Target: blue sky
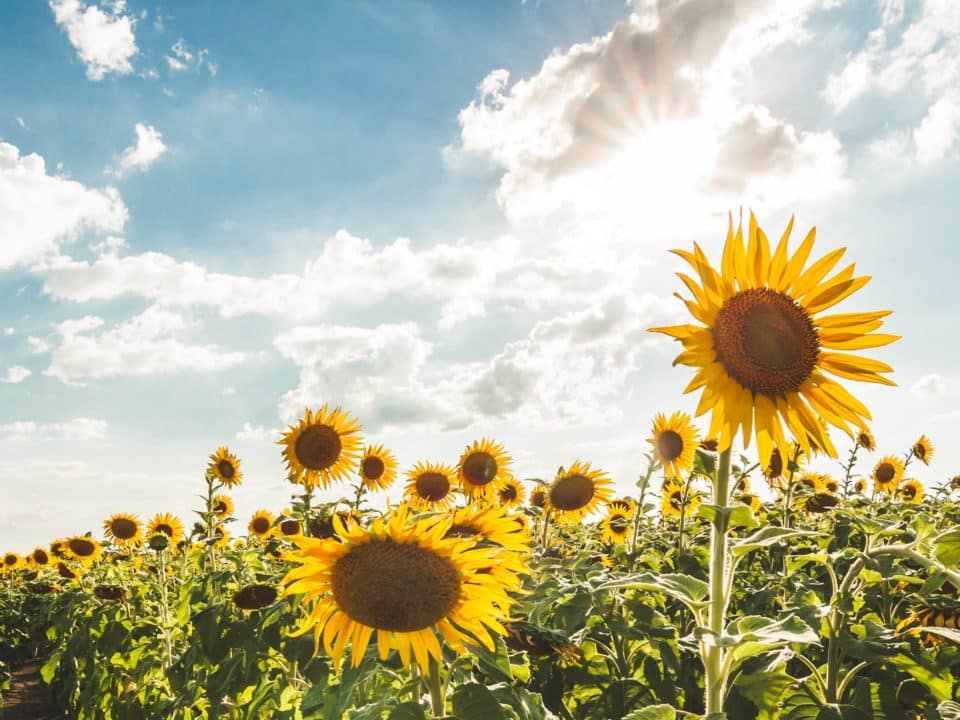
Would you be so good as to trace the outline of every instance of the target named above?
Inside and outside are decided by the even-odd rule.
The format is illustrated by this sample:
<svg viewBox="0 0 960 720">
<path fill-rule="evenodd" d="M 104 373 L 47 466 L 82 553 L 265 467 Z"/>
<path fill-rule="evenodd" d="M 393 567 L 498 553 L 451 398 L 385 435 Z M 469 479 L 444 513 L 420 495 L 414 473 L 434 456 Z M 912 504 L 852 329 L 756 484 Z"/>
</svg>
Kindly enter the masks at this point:
<svg viewBox="0 0 960 720">
<path fill-rule="evenodd" d="M 821 252 L 842 245 L 873 281 L 843 309 L 893 308 L 889 329 L 904 339 L 873 354 L 895 366 L 898 388 L 851 388 L 872 407 L 881 451 L 900 452 L 924 431 L 937 447 L 934 463 L 916 473 L 929 484 L 960 471 L 960 452 L 950 445 L 960 426 L 960 377 L 953 368 L 958 223 L 952 210 L 960 176 L 960 12 L 949 0 L 615 1 L 457 3 L 387 2 L 268 5 L 238 2 L 226 17 L 218 3 L 53 0 L 0 7 L 0 228 L 0 546 L 25 551 L 56 536 L 94 530 L 109 513 L 172 511 L 186 517 L 199 489 L 207 454 L 225 443 L 241 456 L 248 479 L 237 493 L 238 516 L 284 505 L 289 493 L 273 437 L 307 405 L 340 404 L 358 415 L 370 440 L 394 446 L 404 468 L 421 459 L 455 462 L 464 445 L 491 434 L 512 452 L 519 477 L 550 476 L 558 465 L 589 458 L 627 490 L 636 475 L 653 413 L 695 405 L 680 393 L 690 374 L 669 364 L 677 349 L 644 329 L 681 317 L 671 247 L 697 240 L 717 259 L 729 211 L 752 206 L 771 236 L 795 213 L 800 232 L 816 224 Z"/>
</svg>

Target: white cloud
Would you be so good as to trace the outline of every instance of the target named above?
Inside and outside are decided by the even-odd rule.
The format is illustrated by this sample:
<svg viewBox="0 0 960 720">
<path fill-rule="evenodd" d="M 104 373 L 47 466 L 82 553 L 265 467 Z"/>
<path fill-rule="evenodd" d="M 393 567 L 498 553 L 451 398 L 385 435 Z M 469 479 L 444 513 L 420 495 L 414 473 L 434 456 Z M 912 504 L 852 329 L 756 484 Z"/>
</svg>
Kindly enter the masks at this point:
<svg viewBox="0 0 960 720">
<path fill-rule="evenodd" d="M 135 21 L 132 17 L 124 14 L 122 5 L 114 5 L 111 11 L 106 13 L 95 5 L 86 5 L 79 0 L 50 0 L 50 6 L 53 11 L 57 25 L 66 31 L 69 40 L 86 66 L 87 78 L 96 81 L 102 80 L 107 73 L 128 74 L 133 71 L 131 60 L 138 52 L 133 29 Z"/>
<path fill-rule="evenodd" d="M 190 51 L 187 47 L 183 38 L 179 38 L 171 47 L 172 54 L 164 56 L 169 68 L 173 72 L 183 72 L 192 67 L 206 67 L 211 76 L 215 76 L 218 71 L 218 65 L 209 60 L 209 49 L 203 49 L 196 51 Z"/>
<path fill-rule="evenodd" d="M 43 158 L 36 154 L 20 155 L 18 147 L 0 141 L 0 239 L 0 270 L 37 260 L 74 238 L 83 231 L 120 231 L 129 216 L 116 188 L 90 189 L 76 181 L 57 175 L 48 175 Z"/>
<path fill-rule="evenodd" d="M 222 392 L 223 396 L 228 397 L 236 396 L 237 392 L 234 387 L 225 387 Z"/>
<path fill-rule="evenodd" d="M 4 336 L 11 336 L 15 334 L 15 329 L 12 327 L 6 327 L 3 332 Z"/>
<path fill-rule="evenodd" d="M 167 146 L 163 143 L 161 133 L 151 126 L 135 123 L 136 144 L 125 149 L 120 161 L 120 167 L 116 174 L 121 175 L 134 170 L 144 171 L 154 164 L 158 158 L 167 151 Z"/>
<path fill-rule="evenodd" d="M 245 422 L 242 429 L 236 433 L 235 439 L 239 441 L 250 441 L 268 443 L 274 443 L 280 438 L 282 433 L 279 429 L 273 429 L 260 425 L 253 426 L 250 422 Z"/>
<path fill-rule="evenodd" d="M 51 348 L 50 343 L 45 339 L 29 336 L 27 339 L 28 347 L 31 353 L 36 354 L 43 354 L 49 352 Z"/>
<path fill-rule="evenodd" d="M 71 440 L 94 440 L 106 438 L 108 422 L 102 419 L 80 417 L 61 422 L 45 423 L 38 423 L 34 421 L 16 421 L 0 425 L 0 435 L 6 438 L 22 440 L 39 438 L 58 437 Z"/>
<path fill-rule="evenodd" d="M 914 383 L 911 388 L 911 392 L 918 397 L 935 397 L 943 394 L 947 391 L 947 386 L 941 374 L 937 373 L 932 373 L 923 376 Z"/>
<path fill-rule="evenodd" d="M 0 382 L 11 384 L 16 384 L 21 382 L 28 378 L 32 374 L 29 369 L 19 365 L 15 365 L 7 369 L 5 376 L 0 378 Z"/>
<path fill-rule="evenodd" d="M 924 164 L 931 164 L 943 158 L 955 144 L 960 134 L 960 90 L 942 97 L 930 107 L 922 122 L 913 132 L 913 136 L 919 161 Z"/>
<path fill-rule="evenodd" d="M 19 127 L 23 129 L 27 129 L 27 125 L 25 121 L 21 116 L 17 116 L 16 121 Z"/>
<path fill-rule="evenodd" d="M 51 353 L 50 364 L 44 374 L 55 377 L 63 382 L 79 384 L 86 380 L 121 375 L 148 375 L 185 370 L 201 372 L 212 372 L 228 368 L 244 361 L 246 357 L 243 353 L 226 351 L 215 345 L 189 345 L 177 338 L 178 333 L 188 327 L 188 321 L 181 315 L 152 306 L 138 316 L 105 330 L 103 318 L 88 315 L 78 319 L 65 321 L 54 327 L 60 341 Z"/>
</svg>

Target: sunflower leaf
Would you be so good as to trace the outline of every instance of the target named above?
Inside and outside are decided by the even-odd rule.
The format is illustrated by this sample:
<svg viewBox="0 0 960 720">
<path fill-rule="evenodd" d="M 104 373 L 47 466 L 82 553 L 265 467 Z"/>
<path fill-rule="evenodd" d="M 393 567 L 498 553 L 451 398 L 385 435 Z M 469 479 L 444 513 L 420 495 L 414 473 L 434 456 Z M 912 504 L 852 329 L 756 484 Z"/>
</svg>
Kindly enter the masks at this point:
<svg viewBox="0 0 960 720">
<path fill-rule="evenodd" d="M 701 604 L 709 593 L 709 587 L 707 583 L 691 576 L 679 573 L 671 573 L 656 575 L 649 573 L 642 573 L 625 576 L 601 585 L 597 589 L 635 588 L 662 592 L 683 602 L 689 606 L 695 607 Z"/>
<path fill-rule="evenodd" d="M 719 531 L 724 532 L 729 529 L 740 527 L 751 529 L 759 527 L 759 522 L 750 508 L 745 505 L 731 506 L 720 506 L 712 504 L 702 504 L 698 509 L 698 515 L 712 523 Z"/>
<path fill-rule="evenodd" d="M 767 526 L 760 529 L 749 536 L 731 542 L 731 552 L 737 557 L 744 555 L 754 550 L 774 545 L 789 538 L 819 535 L 812 531 L 780 527 Z"/>
<path fill-rule="evenodd" d="M 951 567 L 960 565 L 960 529 L 954 529 L 945 532 L 933 539 L 933 549 L 935 557 L 946 566 Z"/>
<path fill-rule="evenodd" d="M 676 712 L 674 708 L 669 705 L 660 704 L 662 705 L 649 706 L 632 712 L 623 718 L 623 720 L 675 720 L 676 716 Z"/>
</svg>

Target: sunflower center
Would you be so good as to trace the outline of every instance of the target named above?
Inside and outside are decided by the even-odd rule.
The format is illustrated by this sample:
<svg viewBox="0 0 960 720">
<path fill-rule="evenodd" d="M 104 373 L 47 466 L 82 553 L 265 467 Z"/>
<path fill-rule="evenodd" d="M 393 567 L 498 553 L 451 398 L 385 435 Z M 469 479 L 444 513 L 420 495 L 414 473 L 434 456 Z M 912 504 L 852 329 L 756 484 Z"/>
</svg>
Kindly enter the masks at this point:
<svg viewBox="0 0 960 720">
<path fill-rule="evenodd" d="M 17 564 L 18 560 L 17 556 L 11 555 L 7 555 L 4 557 L 4 561 L 7 566 L 13 566 Z"/>
<path fill-rule="evenodd" d="M 914 499 L 916 495 L 916 489 L 913 485 L 908 485 L 903 488 L 903 495 L 905 499 L 909 501 Z"/>
<path fill-rule="evenodd" d="M 487 452 L 473 452 L 463 463 L 463 473 L 466 478 L 472 485 L 479 486 L 485 485 L 492 481 L 496 476 L 498 468 L 495 458 Z"/>
<path fill-rule="evenodd" d="M 672 462 L 681 456 L 684 444 L 681 435 L 672 430 L 665 430 L 659 434 L 656 441 L 658 450 L 662 458 L 667 462 Z"/>
<path fill-rule="evenodd" d="M 878 482 L 885 484 L 891 482 L 895 476 L 895 467 L 890 463 L 884 462 L 879 465 L 876 470 L 876 478 Z"/>
<path fill-rule="evenodd" d="M 234 465 L 227 459 L 219 460 L 217 467 L 219 475 L 226 479 L 232 479 L 236 472 Z"/>
<path fill-rule="evenodd" d="M 174 533 L 172 528 L 169 524 L 161 523 L 155 526 L 155 532 L 162 533 L 172 538 Z"/>
<path fill-rule="evenodd" d="M 801 306 L 786 294 L 767 288 L 752 288 L 738 293 L 727 300 L 717 314 L 712 331 L 715 351 L 720 362 L 729 375 L 752 392 L 774 397 L 797 391 L 809 377 L 816 364 L 819 354 L 819 338 L 811 318 Z"/>
<path fill-rule="evenodd" d="M 424 472 L 419 475 L 416 480 L 416 488 L 418 496 L 422 499 L 435 502 L 444 499 L 449 492 L 450 488 L 449 480 L 444 474 L 435 472 Z"/>
<path fill-rule="evenodd" d="M 507 502 L 517 499 L 517 490 L 513 485 L 508 485 L 500 490 L 500 497 L 502 501 Z"/>
<path fill-rule="evenodd" d="M 258 517 L 253 520 L 252 525 L 254 532 L 258 534 L 264 534 L 269 530 L 270 526 L 270 522 L 267 518 L 263 517 Z"/>
<path fill-rule="evenodd" d="M 381 458 L 374 456 L 365 457 L 362 463 L 361 469 L 364 477 L 370 480 L 377 480 L 382 476 L 385 470 L 384 462 Z"/>
<path fill-rule="evenodd" d="M 922 460 L 926 457 L 926 447 L 922 444 L 918 444 L 914 447 L 914 452 L 917 457 Z"/>
<path fill-rule="evenodd" d="M 541 489 L 536 489 L 532 494 L 530 500 L 532 506 L 541 508 L 544 507 L 546 500 L 546 493 Z"/>
<path fill-rule="evenodd" d="M 88 557 L 94 554 L 95 550 L 95 546 L 91 541 L 81 538 L 76 538 L 69 541 L 69 547 L 72 552 L 79 557 Z"/>
<path fill-rule="evenodd" d="M 676 490 L 671 493 L 669 501 L 672 508 L 679 512 L 682 510 L 683 502 L 683 494 L 681 490 Z"/>
<path fill-rule="evenodd" d="M 340 456 L 342 448 L 342 442 L 338 433 L 332 428 L 326 425 L 310 425 L 303 430 L 295 441 L 294 450 L 299 463 L 310 470 L 321 471 L 326 469 L 335 463 Z"/>
<path fill-rule="evenodd" d="M 609 526 L 610 530 L 618 534 L 622 534 L 625 533 L 629 525 L 629 521 L 625 516 L 619 515 L 615 515 L 610 518 Z"/>
<path fill-rule="evenodd" d="M 220 501 L 215 504 L 214 509 L 215 512 L 220 515 L 227 513 L 228 507 L 224 501 Z"/>
<path fill-rule="evenodd" d="M 35 562 L 40 565 L 45 565 L 49 562 L 49 557 L 46 552 L 41 549 L 36 549 L 33 556 Z"/>
<path fill-rule="evenodd" d="M 366 542 L 352 548 L 336 562 L 332 572 L 331 585 L 336 605 L 353 620 L 369 627 L 396 632 L 414 632 L 431 626 L 451 613 L 459 598 L 462 581 L 457 567 L 448 559 L 427 548 L 411 543 L 402 544 L 386 539 Z"/>
<path fill-rule="evenodd" d="M 294 535 L 299 533 L 300 527 L 299 522 L 294 519 L 281 521 L 280 526 L 281 532 L 285 535 Z"/>
<path fill-rule="evenodd" d="M 783 472 L 783 461 L 779 449 L 775 447 L 772 452 L 767 470 L 767 477 L 772 478 L 777 478 L 781 476 Z"/>
<path fill-rule="evenodd" d="M 138 528 L 137 524 L 133 521 L 127 518 L 115 518 L 110 524 L 112 534 L 119 540 L 128 540 L 132 538 L 137 534 Z"/>
<path fill-rule="evenodd" d="M 571 511 L 579 509 L 587 505 L 592 499 L 595 493 L 595 488 L 593 480 L 585 475 L 576 474 L 561 478 L 550 491 L 550 502 L 552 506 L 562 511 Z"/>
</svg>

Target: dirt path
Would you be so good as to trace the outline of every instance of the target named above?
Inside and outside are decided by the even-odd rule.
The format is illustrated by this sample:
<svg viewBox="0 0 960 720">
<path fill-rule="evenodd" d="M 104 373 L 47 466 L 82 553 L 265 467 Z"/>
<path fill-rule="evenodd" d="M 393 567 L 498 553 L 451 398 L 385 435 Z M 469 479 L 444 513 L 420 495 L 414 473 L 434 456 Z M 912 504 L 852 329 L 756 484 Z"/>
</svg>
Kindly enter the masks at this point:
<svg viewBox="0 0 960 720">
<path fill-rule="evenodd" d="M 34 661 L 14 672 L 11 684 L 11 689 L 3 698 L 4 703 L 0 713 L 1 720 L 69 720 L 69 716 L 57 709 L 50 700 L 50 689 L 42 682 L 39 672 L 42 662 Z"/>
</svg>

